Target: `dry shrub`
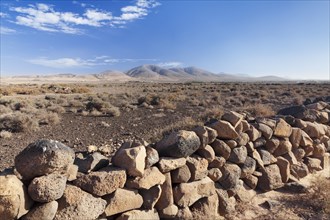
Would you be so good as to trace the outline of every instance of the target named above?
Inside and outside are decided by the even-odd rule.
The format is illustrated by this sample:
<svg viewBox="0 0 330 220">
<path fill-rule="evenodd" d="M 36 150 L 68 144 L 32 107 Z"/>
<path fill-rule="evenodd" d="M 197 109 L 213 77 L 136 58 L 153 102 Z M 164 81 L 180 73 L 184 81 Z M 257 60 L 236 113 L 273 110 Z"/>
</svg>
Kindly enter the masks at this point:
<svg viewBox="0 0 330 220">
<path fill-rule="evenodd" d="M 224 110 L 223 107 L 218 106 L 214 106 L 209 108 L 208 108 L 200 115 L 200 119 L 201 117 L 203 121 L 207 121 L 213 118 L 218 119 L 220 119 L 223 114 L 224 114 Z"/>
<path fill-rule="evenodd" d="M 11 138 L 12 137 L 12 133 L 8 131 L 1 131 L 0 134 L 0 138 L 6 139 L 7 138 Z"/>
<path fill-rule="evenodd" d="M 39 112 L 36 116 L 37 119 L 39 124 L 42 125 L 51 125 L 58 124 L 60 122 L 60 118 L 57 113 L 53 112 L 41 111 L 43 112 Z"/>
<path fill-rule="evenodd" d="M 311 193 L 304 197 L 304 202 L 309 203 L 310 206 L 315 210 L 329 217 L 328 219 L 330 219 L 330 193 L 329 195 L 330 189 L 330 177 L 318 177 L 318 179 L 314 181 L 313 182 L 311 189 Z"/>
<path fill-rule="evenodd" d="M 61 114 L 62 113 L 66 112 L 65 111 L 64 107 L 56 105 L 52 105 L 54 106 L 47 107 L 47 111 L 48 111 Z"/>
<path fill-rule="evenodd" d="M 249 113 L 254 116 L 265 117 L 267 117 L 272 116 L 276 114 L 275 112 L 270 105 L 264 104 L 257 104 L 255 105 L 250 105 L 243 108 L 243 109 Z"/>
<path fill-rule="evenodd" d="M 120 116 L 121 113 L 120 112 L 119 108 L 114 106 L 112 106 L 102 109 L 102 113 L 103 111 L 106 115 L 111 116 L 117 117 Z"/>
<path fill-rule="evenodd" d="M 16 112 L 7 114 L 0 116 L 0 131 L 4 130 L 12 132 L 20 132 L 29 130 L 34 131 L 38 129 L 38 122 L 37 120 L 33 120 L 32 117 L 24 113 L 19 112 Z"/>
</svg>

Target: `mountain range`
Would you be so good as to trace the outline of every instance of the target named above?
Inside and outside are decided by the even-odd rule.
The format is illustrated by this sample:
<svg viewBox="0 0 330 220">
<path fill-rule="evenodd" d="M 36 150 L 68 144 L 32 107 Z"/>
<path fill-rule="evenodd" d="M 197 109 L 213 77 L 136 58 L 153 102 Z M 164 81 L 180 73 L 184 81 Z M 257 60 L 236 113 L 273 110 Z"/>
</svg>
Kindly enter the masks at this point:
<svg viewBox="0 0 330 220">
<path fill-rule="evenodd" d="M 17 81 L 24 81 L 23 79 L 30 81 L 52 81 L 50 80 L 73 82 L 78 81 L 86 82 L 109 81 L 128 81 L 173 82 L 202 81 L 208 82 L 212 81 L 217 82 L 236 82 L 240 81 L 244 82 L 263 81 L 286 81 L 289 79 L 282 78 L 275 76 L 252 77 L 244 74 L 215 73 L 195 67 L 184 67 L 166 68 L 155 65 L 143 65 L 131 69 L 125 72 L 113 70 L 109 70 L 95 74 L 72 74 L 70 73 L 62 74 L 28 76 L 1 77 L 3 81 L 10 79 Z"/>
</svg>

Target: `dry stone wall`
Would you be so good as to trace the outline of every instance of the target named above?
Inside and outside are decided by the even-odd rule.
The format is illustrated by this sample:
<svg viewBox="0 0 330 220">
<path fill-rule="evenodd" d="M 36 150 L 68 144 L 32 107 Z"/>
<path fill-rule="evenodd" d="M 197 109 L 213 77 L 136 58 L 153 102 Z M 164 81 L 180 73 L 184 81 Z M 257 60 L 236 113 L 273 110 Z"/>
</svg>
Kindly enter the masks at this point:
<svg viewBox="0 0 330 220">
<path fill-rule="evenodd" d="M 173 133 L 154 144 L 143 143 L 136 141 L 124 143 L 111 159 L 105 155 L 107 151 L 90 145 L 87 155 L 75 154 L 71 148 L 59 142 L 51 140 L 39 140 L 26 147 L 15 159 L 15 166 L 0 173 L 0 219 L 24 219 L 28 220 L 51 219 L 154 219 L 167 218 L 190 219 L 197 215 L 212 218 L 228 215 L 234 211 L 236 201 L 249 201 L 259 191 L 270 191 L 281 187 L 290 182 L 295 182 L 309 174 L 329 167 L 330 135 L 329 117 L 330 105 L 324 101 L 302 106 L 295 106 L 281 110 L 277 116 L 270 118 L 256 118 L 247 120 L 244 115 L 234 112 L 228 112 L 219 120 L 210 122 L 205 126 L 199 126 L 190 131 L 181 130 Z"/>
</svg>

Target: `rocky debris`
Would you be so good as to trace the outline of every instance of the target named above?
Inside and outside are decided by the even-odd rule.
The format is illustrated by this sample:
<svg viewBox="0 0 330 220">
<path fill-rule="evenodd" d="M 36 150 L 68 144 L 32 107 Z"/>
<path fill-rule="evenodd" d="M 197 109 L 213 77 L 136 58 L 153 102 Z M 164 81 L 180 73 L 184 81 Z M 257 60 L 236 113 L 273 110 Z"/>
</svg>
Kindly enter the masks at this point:
<svg viewBox="0 0 330 220">
<path fill-rule="evenodd" d="M 218 135 L 217 137 L 221 139 L 236 139 L 238 136 L 238 134 L 235 129 L 231 124 L 231 123 L 227 121 L 220 120 L 211 124 L 210 127 L 216 130 Z"/>
<path fill-rule="evenodd" d="M 285 139 L 284 140 L 280 140 L 280 144 L 279 145 L 273 153 L 273 155 L 277 157 L 278 156 L 284 155 L 285 154 L 291 151 L 292 149 L 292 145 L 290 141 Z"/>
<path fill-rule="evenodd" d="M 13 173 L 9 171 L 5 171 L 0 174 L 0 219 L 18 219 L 22 216 L 28 213 L 29 209 L 32 207 L 33 203 L 32 199 L 28 196 L 27 190 L 23 183 Z"/>
<path fill-rule="evenodd" d="M 21 152 L 15 157 L 15 167 L 20 174 L 21 174 L 23 178 L 29 180 L 35 177 L 40 176 L 51 173 L 57 171 L 66 171 L 69 165 L 73 164 L 75 155 L 73 150 L 67 146 L 57 141 L 51 140 L 39 140 L 35 142 L 30 144 Z"/>
<path fill-rule="evenodd" d="M 56 213 L 58 208 L 58 202 L 56 201 L 52 201 L 48 203 L 42 203 L 37 205 L 30 210 L 27 214 L 22 217 L 23 220 L 50 220 L 54 219 Z"/>
<path fill-rule="evenodd" d="M 216 156 L 221 156 L 227 160 L 229 157 L 231 152 L 231 148 L 223 141 L 222 140 L 216 139 L 211 145 L 214 150 Z"/>
<path fill-rule="evenodd" d="M 322 170 L 321 164 L 321 160 L 320 159 L 307 157 L 305 159 L 305 161 L 304 161 L 308 168 L 309 172 L 313 172 Z"/>
<path fill-rule="evenodd" d="M 246 131 L 246 132 L 249 136 L 249 138 L 251 141 L 255 141 L 259 138 L 261 137 L 261 132 L 260 132 L 252 125 L 251 125 L 249 130 Z"/>
<path fill-rule="evenodd" d="M 96 219 L 104 212 L 107 202 L 101 198 L 97 198 L 75 186 L 67 185 L 66 190 L 65 188 L 64 194 L 58 201 L 58 209 L 55 216 L 54 220 L 71 219 Z"/>
<path fill-rule="evenodd" d="M 241 147 L 237 147 L 233 149 L 232 150 L 230 155 L 231 156 L 227 159 L 231 162 L 239 164 L 243 164 L 245 161 L 247 157 L 247 148 L 244 146 L 239 146 Z"/>
<path fill-rule="evenodd" d="M 243 119 L 244 117 L 243 115 L 233 111 L 229 111 L 231 112 L 226 112 L 222 117 L 221 119 L 226 121 L 230 122 L 232 126 L 236 128 Z"/>
<path fill-rule="evenodd" d="M 104 198 L 107 202 L 107 205 L 104 212 L 106 216 L 110 216 L 127 211 L 140 208 L 141 207 L 143 203 L 143 199 L 141 195 L 139 194 L 137 190 L 124 189 L 118 188 L 113 194 L 105 196 Z"/>
<path fill-rule="evenodd" d="M 141 194 L 143 198 L 143 205 L 142 205 L 144 209 L 150 210 L 154 208 L 154 207 L 158 201 L 161 195 L 162 191 L 162 189 L 160 185 L 155 185 L 157 186 L 152 187 L 148 190 L 141 189 L 139 192 L 139 194 Z"/>
<path fill-rule="evenodd" d="M 74 181 L 74 185 L 75 185 L 88 192 L 96 196 L 100 196 L 100 197 L 105 195 L 110 194 L 119 188 L 123 188 L 125 184 L 126 180 L 126 173 L 124 169 L 112 167 L 109 166 L 99 171 L 88 173 L 90 174 L 80 176 L 79 178 Z"/>
<path fill-rule="evenodd" d="M 280 144 L 280 140 L 276 137 L 272 137 L 271 139 L 267 140 L 265 145 L 265 149 L 271 153 L 275 153 L 274 152 L 278 147 Z"/>
<path fill-rule="evenodd" d="M 201 144 L 199 137 L 197 136 L 195 132 L 191 131 L 186 131 L 182 130 L 180 131 L 171 133 L 170 135 L 166 137 L 156 144 L 156 149 L 162 157 L 163 156 L 176 157 L 178 158 L 183 157 L 187 157 L 191 155 L 195 152 L 197 151 Z"/>
<path fill-rule="evenodd" d="M 67 180 L 66 176 L 57 173 L 53 173 L 51 174 L 34 178 L 28 187 L 28 192 L 30 196 L 34 201 L 41 202 L 49 202 L 57 200 L 62 197 L 63 194 L 66 186 L 66 182 Z"/>
<path fill-rule="evenodd" d="M 209 168 L 221 168 L 226 162 L 225 158 L 221 157 L 217 157 L 217 155 L 214 160 L 210 163 L 209 164 Z"/>
<path fill-rule="evenodd" d="M 229 214 L 234 212 L 235 211 L 236 199 L 233 197 L 229 197 L 227 191 L 222 189 L 220 188 L 222 187 L 216 187 L 216 192 L 218 196 L 219 202 L 219 211 L 220 215 L 225 216 Z"/>
<path fill-rule="evenodd" d="M 258 178 L 258 188 L 262 189 L 264 191 L 268 191 L 279 188 L 283 186 L 282 178 L 279 167 L 275 164 L 271 164 L 273 165 L 265 166 L 265 168 L 261 170 L 262 174 L 263 175 Z"/>
<path fill-rule="evenodd" d="M 246 175 L 245 178 L 243 178 L 244 183 L 252 189 L 255 189 L 257 186 L 258 181 L 258 177 L 257 177 L 253 175 Z"/>
<path fill-rule="evenodd" d="M 132 210 L 124 213 L 119 216 L 116 220 L 137 220 L 146 219 L 159 220 L 160 218 L 157 211 L 153 209 L 149 209 L 151 210 Z"/>
<path fill-rule="evenodd" d="M 204 158 L 209 162 L 212 162 L 213 161 L 215 157 L 215 153 L 213 149 L 210 145 L 206 145 L 205 148 L 199 149 L 197 152 L 197 154 Z"/>
<path fill-rule="evenodd" d="M 185 183 L 189 181 L 191 177 L 191 173 L 188 166 L 186 165 L 183 166 L 171 172 L 172 180 L 173 183 Z"/>
<path fill-rule="evenodd" d="M 157 150 L 151 147 L 147 146 L 146 149 L 145 167 L 146 166 L 145 168 L 149 168 L 155 164 L 159 161 L 159 155 Z"/>
<path fill-rule="evenodd" d="M 214 194 L 208 197 L 202 198 L 192 205 L 191 208 L 193 216 L 205 218 L 210 219 L 216 219 L 217 216 L 219 216 L 218 208 L 219 206 L 219 202 L 218 195 L 216 194 Z"/>
<path fill-rule="evenodd" d="M 173 193 L 171 177 L 171 174 L 169 173 L 165 173 L 165 182 L 160 186 L 162 190 L 162 191 L 158 200 L 155 207 L 156 207 L 157 210 L 162 210 L 174 204 Z"/>
<path fill-rule="evenodd" d="M 131 176 L 142 176 L 144 173 L 145 166 L 146 152 L 146 148 L 143 146 L 131 147 L 130 143 L 124 143 L 115 154 L 112 159 L 112 164 L 121 168 L 126 169 L 128 175 Z"/>
<path fill-rule="evenodd" d="M 86 156 L 88 157 L 82 158 L 76 157 L 75 161 L 74 162 L 78 167 L 79 168 L 78 170 L 79 172 L 88 173 L 92 171 L 96 171 L 102 168 L 107 166 L 109 163 L 109 162 L 108 158 L 104 156 L 100 153 L 99 152 L 95 152 L 93 153 Z"/>
<path fill-rule="evenodd" d="M 191 175 L 190 181 L 194 181 L 202 179 L 207 176 L 208 172 L 207 170 L 208 166 L 208 161 L 205 159 L 199 156 L 195 155 L 192 156 L 187 158 L 187 165 L 190 171 Z"/>
<path fill-rule="evenodd" d="M 140 177 L 130 178 L 127 180 L 126 185 L 128 188 L 143 189 L 149 189 L 154 186 L 156 185 L 163 184 L 165 180 L 165 176 L 161 173 L 157 167 L 152 167 L 145 170 L 143 176 Z"/>
<path fill-rule="evenodd" d="M 195 203 L 195 202 L 201 198 L 213 195 L 215 192 L 215 187 L 214 183 L 209 177 L 205 177 L 204 179 L 198 181 L 187 183 L 182 183 L 175 187 L 174 186 L 173 194 L 175 203 L 180 207 L 185 207 L 190 206 Z"/>
<path fill-rule="evenodd" d="M 159 170 L 163 173 L 165 173 L 179 168 L 185 165 L 186 163 L 186 158 L 177 158 L 163 157 L 161 158 L 160 159 L 158 165 Z"/>
<path fill-rule="evenodd" d="M 71 165 L 69 165 L 69 166 L 66 173 L 67 181 L 72 181 L 76 179 L 77 177 L 77 175 L 79 167 L 77 165 L 73 164 Z"/>
</svg>

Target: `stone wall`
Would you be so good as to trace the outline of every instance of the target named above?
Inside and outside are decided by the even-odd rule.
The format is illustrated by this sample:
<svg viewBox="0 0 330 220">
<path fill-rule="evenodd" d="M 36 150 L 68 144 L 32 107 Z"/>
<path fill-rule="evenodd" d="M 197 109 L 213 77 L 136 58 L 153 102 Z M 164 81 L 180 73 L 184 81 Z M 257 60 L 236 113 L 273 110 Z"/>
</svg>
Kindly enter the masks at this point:
<svg viewBox="0 0 330 220">
<path fill-rule="evenodd" d="M 0 219 L 121 219 L 150 219 L 169 218 L 190 219 L 197 216 L 212 218 L 219 218 L 235 211 L 235 201 L 249 201 L 257 192 L 277 189 L 290 182 L 295 182 L 309 174 L 329 167 L 330 135 L 329 117 L 330 105 L 324 102 L 318 102 L 303 106 L 294 106 L 280 111 L 278 115 L 271 118 L 250 118 L 235 112 L 228 112 L 219 120 L 212 121 L 203 126 L 199 126 L 190 131 L 181 130 L 173 133 L 154 144 L 143 143 L 136 141 L 124 143 L 111 159 L 107 156 L 108 150 L 90 146 L 85 154 L 75 154 L 71 148 L 59 142 L 51 140 L 39 140 L 26 147 L 15 159 L 15 167 L 7 169 L 0 174 Z"/>
</svg>

